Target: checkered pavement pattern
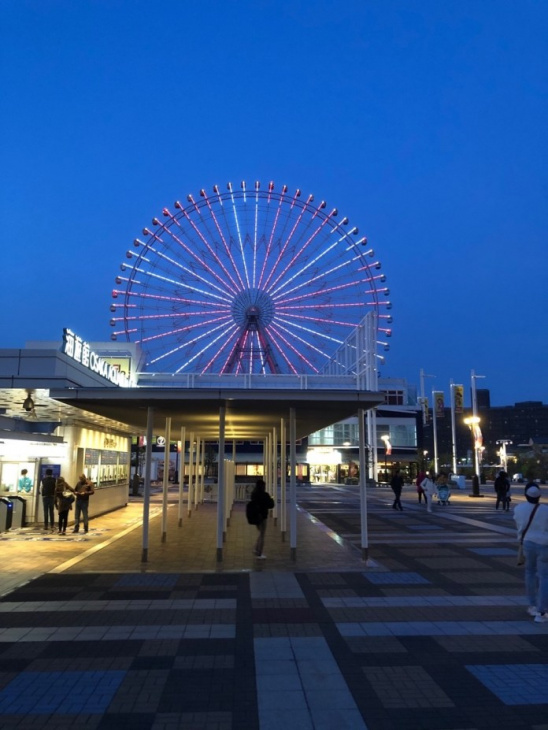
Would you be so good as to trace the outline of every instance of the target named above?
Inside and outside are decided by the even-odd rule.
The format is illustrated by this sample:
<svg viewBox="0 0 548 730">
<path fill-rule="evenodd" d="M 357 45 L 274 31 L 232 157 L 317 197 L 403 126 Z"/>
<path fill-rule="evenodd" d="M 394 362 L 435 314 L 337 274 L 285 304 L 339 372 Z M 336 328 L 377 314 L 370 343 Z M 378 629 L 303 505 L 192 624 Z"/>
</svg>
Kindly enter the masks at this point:
<svg viewBox="0 0 548 730">
<path fill-rule="evenodd" d="M 91 730 L 314 730 L 488 730 L 548 730 L 548 626 L 534 623 L 527 615 L 521 576 L 503 549 L 385 546 L 379 556 L 380 569 L 359 571 L 178 573 L 81 573 L 46 574 L 4 596 L 0 602 L 0 729 L 9 730 L 84 728 Z"/>
</svg>

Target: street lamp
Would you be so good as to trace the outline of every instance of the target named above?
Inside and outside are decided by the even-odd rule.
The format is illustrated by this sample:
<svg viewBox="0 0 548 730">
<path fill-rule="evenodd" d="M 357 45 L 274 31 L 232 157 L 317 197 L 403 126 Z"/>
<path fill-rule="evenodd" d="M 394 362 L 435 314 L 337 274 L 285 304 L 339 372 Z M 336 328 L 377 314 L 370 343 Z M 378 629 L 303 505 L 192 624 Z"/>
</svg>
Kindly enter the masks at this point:
<svg viewBox="0 0 548 730">
<path fill-rule="evenodd" d="M 480 455 L 482 448 L 482 436 L 480 426 L 479 428 L 480 419 L 477 415 L 473 415 L 464 419 L 464 423 L 469 426 L 472 435 L 472 439 L 474 455 L 474 463 L 475 473 L 473 479 L 473 492 L 472 496 L 481 496 L 479 492 L 480 464 Z"/>
<path fill-rule="evenodd" d="M 385 450 L 385 475 L 386 481 L 388 481 L 387 476 L 388 478 L 387 465 L 387 455 L 391 454 L 391 449 L 390 436 L 388 435 L 383 435 L 379 438 L 384 442 Z"/>
<path fill-rule="evenodd" d="M 500 445 L 499 455 L 502 468 L 507 473 L 507 468 L 508 458 L 506 446 L 512 444 L 511 440 L 502 439 L 495 442 Z"/>
</svg>

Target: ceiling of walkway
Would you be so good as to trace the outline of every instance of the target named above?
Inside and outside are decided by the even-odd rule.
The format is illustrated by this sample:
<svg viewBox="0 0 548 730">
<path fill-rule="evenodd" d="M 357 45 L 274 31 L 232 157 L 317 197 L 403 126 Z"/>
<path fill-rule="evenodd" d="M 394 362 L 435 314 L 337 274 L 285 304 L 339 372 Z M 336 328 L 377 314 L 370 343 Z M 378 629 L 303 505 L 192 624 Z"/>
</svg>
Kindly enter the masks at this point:
<svg viewBox="0 0 548 730">
<path fill-rule="evenodd" d="M 384 401 L 383 394 L 361 391 L 323 390 L 276 390 L 143 388 L 127 389 L 96 389 L 52 390 L 50 395 L 60 402 L 109 419 L 130 425 L 136 434 L 146 433 L 148 407 L 154 408 L 154 431 L 158 434 L 164 431 L 167 418 L 171 418 L 171 433 L 177 433 L 183 427 L 203 439 L 217 440 L 219 435 L 219 411 L 223 405 L 226 409 L 225 435 L 227 439 L 248 440 L 260 440 L 274 428 L 279 430 L 282 417 L 289 423 L 290 408 L 296 408 L 296 438 L 300 439 L 322 428 L 357 414 L 359 408 L 370 409 Z"/>
</svg>

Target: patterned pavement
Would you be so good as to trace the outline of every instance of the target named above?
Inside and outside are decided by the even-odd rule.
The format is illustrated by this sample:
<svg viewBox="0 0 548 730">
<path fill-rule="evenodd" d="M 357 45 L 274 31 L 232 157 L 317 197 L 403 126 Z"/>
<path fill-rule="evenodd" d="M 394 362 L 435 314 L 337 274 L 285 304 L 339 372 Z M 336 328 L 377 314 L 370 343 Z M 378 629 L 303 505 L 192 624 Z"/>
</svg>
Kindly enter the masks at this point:
<svg viewBox="0 0 548 730">
<path fill-rule="evenodd" d="M 140 565 L 139 504 L 93 521 L 89 539 L 61 543 L 53 558 L 51 542 L 2 535 L 3 555 L 22 566 L 30 549 L 40 564 L 27 568 L 26 581 L 0 598 L 0 729 L 29 730 L 68 728 L 154 730 L 324 730 L 487 730 L 548 730 L 548 624 L 535 624 L 526 612 L 522 569 L 515 566 L 515 541 L 511 516 L 494 513 L 492 500 L 455 499 L 452 505 L 429 515 L 408 496 L 403 513 L 391 512 L 388 494 L 374 493 L 369 501 L 370 561 L 363 563 L 356 547 L 356 499 L 352 490 L 316 490 L 299 495 L 311 514 L 299 513 L 297 561 L 292 561 L 274 523 L 267 531 L 268 560 L 256 562 L 251 554 L 254 532 L 245 522 L 242 504 L 233 509 L 224 550 L 226 563 L 219 567 L 214 558 L 215 505 L 204 505 L 177 531 L 176 506 L 170 506 L 167 543 L 161 544 L 158 514 L 151 522 L 150 564 Z M 2 567 L 0 582 L 12 588 L 14 575 Z"/>
</svg>

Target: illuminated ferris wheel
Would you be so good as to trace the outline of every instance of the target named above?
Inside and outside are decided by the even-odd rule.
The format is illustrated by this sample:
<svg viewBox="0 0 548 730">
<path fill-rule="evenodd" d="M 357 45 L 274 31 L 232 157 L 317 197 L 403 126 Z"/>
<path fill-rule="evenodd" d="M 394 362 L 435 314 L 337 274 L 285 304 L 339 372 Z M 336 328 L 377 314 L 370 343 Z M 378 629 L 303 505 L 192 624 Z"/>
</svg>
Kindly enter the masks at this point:
<svg viewBox="0 0 548 730">
<path fill-rule="evenodd" d="M 249 189 L 243 181 L 238 189 L 229 184 L 225 193 L 215 185 L 211 195 L 202 189 L 196 199 L 188 194 L 186 203 L 176 201 L 172 209 L 163 208 L 161 220 L 155 217 L 128 253 L 113 291 L 111 324 L 115 329 L 112 339 L 122 337 L 140 345 L 146 357 L 147 372 L 180 373 L 260 373 L 305 374 L 318 373 L 368 312 L 377 311 L 378 344 L 386 349 L 385 338 L 390 335 L 389 294 L 379 262 L 363 236 L 323 200 L 316 204 L 312 195 L 303 200 L 300 189 L 290 193 L 285 185 L 277 192 L 272 182 L 263 190 L 258 181 Z"/>
</svg>

